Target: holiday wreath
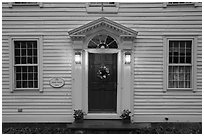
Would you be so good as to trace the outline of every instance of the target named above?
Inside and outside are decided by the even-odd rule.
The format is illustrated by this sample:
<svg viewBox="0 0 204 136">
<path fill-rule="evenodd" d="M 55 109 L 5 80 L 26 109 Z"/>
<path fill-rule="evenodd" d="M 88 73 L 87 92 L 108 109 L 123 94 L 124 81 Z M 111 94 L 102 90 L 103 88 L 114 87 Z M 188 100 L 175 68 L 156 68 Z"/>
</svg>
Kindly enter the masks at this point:
<svg viewBox="0 0 204 136">
<path fill-rule="evenodd" d="M 110 74 L 109 69 L 105 66 L 100 66 L 97 72 L 97 77 L 99 77 L 101 79 L 106 79 Z"/>
</svg>

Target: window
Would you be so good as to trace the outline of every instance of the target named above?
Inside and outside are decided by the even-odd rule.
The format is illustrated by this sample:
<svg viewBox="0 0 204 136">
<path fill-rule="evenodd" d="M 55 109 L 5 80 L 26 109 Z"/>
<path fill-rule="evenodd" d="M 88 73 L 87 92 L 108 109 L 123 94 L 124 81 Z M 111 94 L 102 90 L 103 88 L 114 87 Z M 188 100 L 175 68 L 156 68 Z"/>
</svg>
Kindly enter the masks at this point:
<svg viewBox="0 0 204 136">
<path fill-rule="evenodd" d="M 119 5 L 119 3 L 115 2 L 88 2 L 90 3 L 86 3 L 86 9 L 87 13 L 92 13 L 96 14 L 95 13 L 99 14 L 102 13 L 100 14 L 105 13 L 114 14 L 118 13 Z"/>
<path fill-rule="evenodd" d="M 114 2 L 90 2 L 89 5 L 91 7 L 99 7 L 103 6 L 104 7 L 116 7 L 116 3 Z"/>
<path fill-rule="evenodd" d="M 13 2 L 13 6 L 14 5 L 26 6 L 29 5 L 38 5 L 38 2 Z"/>
<path fill-rule="evenodd" d="M 201 5 L 197 2 L 164 2 L 163 5 L 163 7 L 175 7 L 173 8 L 177 7 L 180 8 L 180 7 L 184 8 L 185 7 L 195 7 Z"/>
<path fill-rule="evenodd" d="M 168 2 L 168 5 L 184 5 L 195 4 L 193 2 Z"/>
<path fill-rule="evenodd" d="M 15 7 L 23 7 L 21 6 L 25 7 L 29 7 L 30 9 L 31 6 L 36 7 L 36 6 L 43 7 L 43 6 L 42 2 L 9 2 L 8 4 L 10 8 Z"/>
<path fill-rule="evenodd" d="M 88 45 L 88 48 L 118 48 L 117 43 L 111 36 L 102 34 L 98 34 L 100 35 L 96 35 L 93 39 L 91 39 Z"/>
<path fill-rule="evenodd" d="M 169 53 L 168 62 L 168 88 L 192 88 L 192 49 L 192 40 L 168 40 Z"/>
<path fill-rule="evenodd" d="M 37 40 L 23 41 L 25 40 L 15 40 L 14 43 L 14 85 L 16 89 L 25 88 L 35 88 L 35 89 L 39 87 L 38 84 L 38 49 Z"/>
</svg>

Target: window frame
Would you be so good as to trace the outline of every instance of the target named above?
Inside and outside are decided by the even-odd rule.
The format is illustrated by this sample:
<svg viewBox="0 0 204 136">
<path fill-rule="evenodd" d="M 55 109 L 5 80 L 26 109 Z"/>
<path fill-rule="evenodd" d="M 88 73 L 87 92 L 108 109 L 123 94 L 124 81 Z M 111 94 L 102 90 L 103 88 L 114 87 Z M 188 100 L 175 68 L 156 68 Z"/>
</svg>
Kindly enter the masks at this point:
<svg viewBox="0 0 204 136">
<path fill-rule="evenodd" d="M 197 56 L 197 46 L 196 41 L 197 43 L 197 38 L 194 36 L 165 36 L 163 40 L 164 44 L 164 58 L 163 75 L 163 83 L 164 87 L 163 88 L 164 92 L 169 91 L 182 90 L 187 91 L 191 91 L 195 92 L 197 89 L 197 78 L 196 80 L 197 68 L 196 70 L 197 62 L 196 60 Z M 170 64 L 169 61 L 169 41 L 192 41 L 191 50 L 191 64 L 182 63 L 176 64 Z M 169 66 L 191 66 L 191 88 L 169 88 Z"/>
<path fill-rule="evenodd" d="M 30 91 L 28 90 L 34 91 L 38 91 L 42 92 L 43 91 L 42 86 L 42 78 L 44 78 L 40 75 L 42 75 L 42 53 L 41 49 L 42 43 L 42 36 L 29 36 L 31 37 L 23 36 L 19 36 L 15 37 L 10 37 L 10 46 L 9 51 L 10 49 L 10 79 L 11 83 L 10 86 L 11 92 L 18 91 Z M 37 64 L 15 64 L 15 47 L 14 42 L 16 41 L 37 41 Z M 38 88 L 16 88 L 15 69 L 16 66 L 32 66 L 30 65 L 35 66 L 37 65 L 38 73 Z"/>
</svg>

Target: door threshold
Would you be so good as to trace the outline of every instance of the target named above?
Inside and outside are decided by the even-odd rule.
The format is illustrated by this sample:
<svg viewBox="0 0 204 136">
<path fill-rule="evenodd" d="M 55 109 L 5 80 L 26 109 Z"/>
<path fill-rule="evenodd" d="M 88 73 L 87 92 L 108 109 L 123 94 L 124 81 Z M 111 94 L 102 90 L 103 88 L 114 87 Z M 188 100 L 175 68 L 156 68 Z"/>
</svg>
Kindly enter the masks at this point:
<svg viewBox="0 0 204 136">
<path fill-rule="evenodd" d="M 116 113 L 88 113 L 85 117 L 85 119 L 120 119 L 120 116 Z"/>
</svg>

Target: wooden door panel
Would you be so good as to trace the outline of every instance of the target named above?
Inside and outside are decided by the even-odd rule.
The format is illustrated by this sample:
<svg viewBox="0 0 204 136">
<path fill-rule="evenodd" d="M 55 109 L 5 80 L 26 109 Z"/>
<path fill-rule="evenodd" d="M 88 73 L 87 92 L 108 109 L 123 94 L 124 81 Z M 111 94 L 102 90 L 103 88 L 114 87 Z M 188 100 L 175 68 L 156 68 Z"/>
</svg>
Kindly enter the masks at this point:
<svg viewBox="0 0 204 136">
<path fill-rule="evenodd" d="M 117 85 L 116 87 L 117 79 L 117 54 L 97 54 L 89 53 L 89 58 L 88 85 L 88 108 L 89 112 L 116 112 L 117 94 Z M 110 75 L 105 79 L 103 79 L 99 78 L 97 74 L 98 70 L 101 66 L 105 66 L 109 69 Z"/>
</svg>

